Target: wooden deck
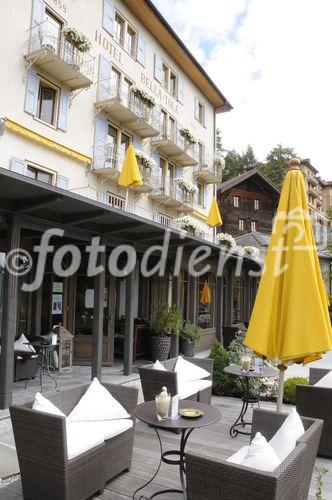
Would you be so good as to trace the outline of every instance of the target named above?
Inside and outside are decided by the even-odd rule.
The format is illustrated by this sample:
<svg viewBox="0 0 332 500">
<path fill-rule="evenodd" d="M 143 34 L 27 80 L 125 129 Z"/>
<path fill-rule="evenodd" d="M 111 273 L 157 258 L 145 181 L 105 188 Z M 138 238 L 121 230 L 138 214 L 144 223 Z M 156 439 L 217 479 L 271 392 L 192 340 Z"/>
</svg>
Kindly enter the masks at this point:
<svg viewBox="0 0 332 500">
<path fill-rule="evenodd" d="M 102 495 L 97 496 L 94 500 L 127 500 L 132 497 L 134 491 L 152 477 L 158 466 L 160 454 L 155 431 L 142 423 L 137 421 L 133 462 L 131 472 L 119 476 L 108 484 Z M 248 443 L 249 438 L 245 436 L 239 436 L 233 440 L 229 434 L 229 427 L 234 421 L 240 409 L 240 403 L 239 399 L 214 397 L 212 404 L 221 410 L 221 420 L 215 425 L 202 429 L 195 430 L 191 435 L 188 442 L 187 450 L 197 451 L 210 456 L 227 458 L 242 446 Z M 178 467 L 163 464 L 158 475 L 152 483 L 140 493 L 148 496 L 160 489 L 167 488 L 175 488 L 179 487 Z M 327 467 L 330 472 L 324 477 L 323 500 L 332 500 L 332 460 L 317 458 L 316 465 Z M 23 500 L 20 481 L 16 481 L 8 486 L 0 489 L 0 500 Z M 164 449 L 178 449 L 180 436 L 162 431 L 161 433 Z M 309 496 L 309 500 L 314 500 L 316 491 L 314 477 L 313 479 Z M 180 496 L 176 494 L 170 494 L 159 497 L 168 500 L 179 500 Z M 260 406 L 271 408 L 271 404 L 263 404 Z"/>
</svg>

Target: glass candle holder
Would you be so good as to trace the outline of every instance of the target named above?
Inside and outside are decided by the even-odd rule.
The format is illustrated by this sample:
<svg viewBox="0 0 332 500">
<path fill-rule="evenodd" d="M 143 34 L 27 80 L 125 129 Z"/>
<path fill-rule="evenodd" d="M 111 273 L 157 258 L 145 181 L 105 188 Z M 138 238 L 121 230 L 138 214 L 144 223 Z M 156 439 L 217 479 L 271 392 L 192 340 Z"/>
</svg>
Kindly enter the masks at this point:
<svg viewBox="0 0 332 500">
<path fill-rule="evenodd" d="M 169 393 L 167 393 L 167 388 L 164 387 L 161 392 L 160 394 L 155 397 L 156 404 L 157 416 L 158 420 L 163 420 L 169 418 L 169 413 L 171 401 L 171 397 Z"/>
<path fill-rule="evenodd" d="M 251 357 L 247 355 L 246 355 L 244 356 L 243 356 L 241 361 L 242 363 L 242 370 L 246 372 L 248 372 L 250 369 L 251 361 Z"/>
</svg>

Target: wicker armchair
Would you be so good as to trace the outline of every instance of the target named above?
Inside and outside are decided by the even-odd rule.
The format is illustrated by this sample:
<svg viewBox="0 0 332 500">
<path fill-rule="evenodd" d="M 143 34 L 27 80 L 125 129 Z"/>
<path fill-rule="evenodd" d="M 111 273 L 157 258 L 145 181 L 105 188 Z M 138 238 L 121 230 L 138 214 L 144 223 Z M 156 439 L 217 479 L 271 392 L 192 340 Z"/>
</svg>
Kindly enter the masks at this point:
<svg viewBox="0 0 332 500">
<path fill-rule="evenodd" d="M 106 441 L 102 444 L 71 460 L 67 459 L 66 427 L 65 418 L 31 410 L 32 402 L 21 406 L 10 406 L 10 412 L 21 475 L 24 499 L 55 500 L 80 500 L 88 498 L 95 493 L 104 489 L 105 483 L 123 471 L 129 470 L 131 466 L 134 435 L 134 426 L 126 431 Z M 68 415 L 88 388 L 87 385 L 63 391 L 48 399 Z M 126 409 L 131 414 L 137 403 L 138 392 L 136 388 L 110 384 L 103 384 Z"/>
<path fill-rule="evenodd" d="M 175 395 L 179 393 L 178 388 L 177 373 L 173 371 L 177 360 L 177 358 L 172 358 L 162 362 L 162 363 L 168 371 L 157 370 L 153 369 L 153 364 L 145 366 L 138 366 L 144 398 L 145 401 L 150 401 L 154 399 L 156 395 L 160 392 L 163 386 L 166 386 L 171 395 Z M 212 380 L 213 361 L 208 358 L 187 357 L 186 360 L 204 369 L 210 373 L 210 376 L 205 379 L 207 380 Z M 187 398 L 186 399 L 210 404 L 211 398 L 212 387 L 209 387 L 198 392 Z"/>
<path fill-rule="evenodd" d="M 300 415 L 313 418 L 318 418 L 324 420 L 322 435 L 319 447 L 318 454 L 325 457 L 332 457 L 332 388 L 316 387 L 313 385 L 331 370 L 327 369 L 310 368 L 309 377 L 309 385 L 296 385 L 296 395 L 297 409 Z"/>
<path fill-rule="evenodd" d="M 186 454 L 187 488 L 187 500 L 201 500 L 205 498 L 212 500 L 231 500 L 235 499 L 256 500 L 303 500 L 307 498 L 322 428 L 322 421 L 305 418 L 302 419 L 306 432 L 298 441 L 296 447 L 291 453 L 279 466 L 274 472 L 266 472 L 230 463 L 225 460 L 218 460 L 190 453 Z M 252 439 L 259 430 L 269 441 L 288 415 L 282 413 L 255 409 L 253 413 Z"/>
</svg>

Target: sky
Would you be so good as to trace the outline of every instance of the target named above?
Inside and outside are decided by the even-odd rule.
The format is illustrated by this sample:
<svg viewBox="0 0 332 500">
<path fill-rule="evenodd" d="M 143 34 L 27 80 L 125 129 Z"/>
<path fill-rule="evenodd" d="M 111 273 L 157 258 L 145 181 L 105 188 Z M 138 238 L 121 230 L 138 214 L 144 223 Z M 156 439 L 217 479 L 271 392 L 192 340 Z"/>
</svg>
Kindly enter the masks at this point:
<svg viewBox="0 0 332 500">
<path fill-rule="evenodd" d="M 332 181 L 332 156 L 330 152 L 332 141 L 332 0 L 153 0 L 157 7 L 211 77 L 234 108 L 231 112 L 218 115 L 217 124 L 221 129 L 224 148 L 243 152 L 251 144 L 259 161 L 263 161 L 270 150 L 280 142 L 283 146 L 293 147 L 297 155 L 302 158 L 309 158 L 324 179 Z"/>
</svg>

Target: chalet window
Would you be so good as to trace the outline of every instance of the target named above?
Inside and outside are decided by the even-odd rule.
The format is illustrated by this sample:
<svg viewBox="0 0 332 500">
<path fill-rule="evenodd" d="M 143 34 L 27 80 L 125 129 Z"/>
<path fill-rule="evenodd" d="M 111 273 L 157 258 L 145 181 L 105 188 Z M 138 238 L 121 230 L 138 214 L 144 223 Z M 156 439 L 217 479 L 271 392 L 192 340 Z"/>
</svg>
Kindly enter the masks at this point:
<svg viewBox="0 0 332 500">
<path fill-rule="evenodd" d="M 240 200 L 239 196 L 234 196 L 233 199 L 233 205 L 235 208 L 239 208 L 240 204 Z"/>
<path fill-rule="evenodd" d="M 44 122 L 54 126 L 55 120 L 56 110 L 58 91 L 55 87 L 50 86 L 42 81 L 40 81 L 39 88 L 38 98 L 37 117 Z"/>
<path fill-rule="evenodd" d="M 255 221 L 251 221 L 251 229 L 252 233 L 254 231 L 258 231 L 258 223 Z"/>
<path fill-rule="evenodd" d="M 260 208 L 260 200 L 256 199 L 254 201 L 254 208 L 255 210 L 259 210 Z"/>
<path fill-rule="evenodd" d="M 245 223 L 244 219 L 239 219 L 239 230 L 241 230 L 241 231 L 245 229 Z"/>
<path fill-rule="evenodd" d="M 52 184 L 52 177 L 53 177 L 51 173 L 44 171 L 31 165 L 27 165 L 27 171 L 26 175 L 31 178 L 36 180 L 42 182 L 49 184 Z"/>
</svg>

